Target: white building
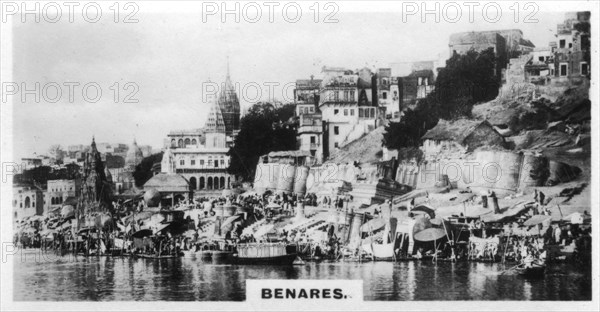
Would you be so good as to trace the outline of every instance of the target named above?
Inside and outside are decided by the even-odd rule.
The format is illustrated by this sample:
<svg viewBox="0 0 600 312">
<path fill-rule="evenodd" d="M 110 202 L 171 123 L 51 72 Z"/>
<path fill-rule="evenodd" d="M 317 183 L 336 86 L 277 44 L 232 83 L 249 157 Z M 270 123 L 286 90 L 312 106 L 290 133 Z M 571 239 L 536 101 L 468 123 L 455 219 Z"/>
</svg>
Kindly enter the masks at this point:
<svg viewBox="0 0 600 312">
<path fill-rule="evenodd" d="M 168 145 L 163 156 L 161 164 L 161 172 L 181 174 L 189 183 L 191 189 L 197 193 L 203 194 L 215 193 L 214 190 L 229 189 L 235 177 L 227 172 L 231 158 L 226 153 L 230 150 L 227 146 L 227 139 L 223 117 L 219 106 L 216 102 L 212 105 L 205 128 L 194 130 L 173 131 L 168 134 L 166 141 Z"/>
<path fill-rule="evenodd" d="M 378 120 L 384 110 L 378 107 L 372 97 L 371 73 L 366 67 L 357 72 L 340 68 L 330 68 L 324 67 L 322 71 L 324 75 L 320 93 L 319 108 L 322 113 L 322 120 L 326 123 L 324 135 L 325 153 L 327 155 L 332 151 L 345 145 L 357 139 L 376 128 L 379 124 Z"/>
<path fill-rule="evenodd" d="M 73 180 L 60 179 L 58 180 L 48 180 L 47 185 L 47 189 L 45 195 L 44 215 L 56 209 L 61 208 L 63 204 L 67 199 L 69 197 L 75 197 L 79 195 L 79 185 L 77 181 Z"/>
<path fill-rule="evenodd" d="M 15 220 L 20 220 L 26 217 L 29 217 L 35 215 L 43 215 L 44 211 L 44 192 L 39 188 L 32 186 L 13 186 L 13 216 Z"/>
</svg>

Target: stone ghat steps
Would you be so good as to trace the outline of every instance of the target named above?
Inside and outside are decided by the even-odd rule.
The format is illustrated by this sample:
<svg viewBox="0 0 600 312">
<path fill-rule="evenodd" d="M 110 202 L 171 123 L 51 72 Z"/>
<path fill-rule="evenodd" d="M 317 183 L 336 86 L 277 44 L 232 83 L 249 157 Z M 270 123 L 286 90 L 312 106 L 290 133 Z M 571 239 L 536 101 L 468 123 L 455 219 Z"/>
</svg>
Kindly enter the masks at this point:
<svg viewBox="0 0 600 312">
<path fill-rule="evenodd" d="M 381 181 L 377 183 L 357 183 L 353 184 L 352 192 L 351 193 L 353 197 L 353 201 L 357 203 L 370 205 L 375 204 L 380 204 L 392 198 L 392 196 L 397 197 L 402 195 L 406 193 L 406 191 L 394 184 L 382 183 Z"/>
</svg>

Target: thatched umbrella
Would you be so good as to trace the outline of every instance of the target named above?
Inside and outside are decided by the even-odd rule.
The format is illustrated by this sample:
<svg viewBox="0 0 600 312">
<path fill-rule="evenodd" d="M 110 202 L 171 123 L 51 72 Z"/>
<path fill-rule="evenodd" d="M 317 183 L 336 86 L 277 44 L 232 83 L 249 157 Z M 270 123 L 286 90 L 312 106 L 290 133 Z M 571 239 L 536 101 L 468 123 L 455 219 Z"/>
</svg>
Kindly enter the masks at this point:
<svg viewBox="0 0 600 312">
<path fill-rule="evenodd" d="M 384 227 L 386 223 L 384 219 L 382 218 L 375 218 L 371 220 L 370 220 L 364 224 L 360 227 L 361 232 L 372 232 L 380 229 Z"/>
<path fill-rule="evenodd" d="M 62 207 L 61 211 L 61 215 L 63 218 L 67 218 L 72 217 L 75 215 L 75 209 L 73 206 L 69 205 L 66 205 Z"/>
<path fill-rule="evenodd" d="M 414 239 L 419 241 L 426 242 L 432 241 L 434 242 L 435 254 L 434 259 L 438 260 L 437 259 L 437 241 L 445 236 L 446 236 L 446 232 L 442 229 L 438 228 L 429 228 L 415 234 Z"/>
</svg>

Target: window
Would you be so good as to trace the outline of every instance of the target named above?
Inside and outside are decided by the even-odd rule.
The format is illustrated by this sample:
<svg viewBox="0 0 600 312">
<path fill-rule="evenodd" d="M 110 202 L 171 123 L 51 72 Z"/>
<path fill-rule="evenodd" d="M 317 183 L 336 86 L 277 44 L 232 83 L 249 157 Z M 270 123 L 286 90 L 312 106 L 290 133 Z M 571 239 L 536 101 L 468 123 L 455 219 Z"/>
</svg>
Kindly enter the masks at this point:
<svg viewBox="0 0 600 312">
<path fill-rule="evenodd" d="M 351 101 L 352 100 L 353 101 L 355 97 L 355 93 L 352 89 L 350 92 Z"/>
<path fill-rule="evenodd" d="M 569 44 L 569 48 L 572 48 L 572 45 L 574 44 L 570 43 Z"/>
<path fill-rule="evenodd" d="M 314 113 L 314 107 L 310 107 L 309 109 L 310 113 Z"/>
<path fill-rule="evenodd" d="M 337 115 L 339 113 L 339 109 L 334 109 L 334 115 Z"/>
<path fill-rule="evenodd" d="M 418 77 L 418 84 L 419 86 L 422 85 L 423 81 L 422 77 Z"/>
<path fill-rule="evenodd" d="M 537 59 L 542 62 L 544 61 L 544 57 L 542 56 L 541 56 Z"/>
<path fill-rule="evenodd" d="M 339 135 L 339 126 L 334 126 L 334 133 L 335 135 Z"/>
<path fill-rule="evenodd" d="M 354 110 L 355 109 L 350 109 L 350 115 L 353 116 L 355 115 Z"/>
<path fill-rule="evenodd" d="M 218 161 L 219 160 L 214 160 L 214 168 L 218 168 L 218 163 L 219 165 Z"/>
<path fill-rule="evenodd" d="M 561 48 L 565 48 L 566 42 L 564 39 L 561 39 L 559 42 L 559 47 Z"/>
<path fill-rule="evenodd" d="M 316 137 L 315 136 L 311 136 L 310 138 L 310 142 L 311 144 L 315 144 L 316 142 Z"/>
<path fill-rule="evenodd" d="M 580 66 L 581 66 L 580 71 L 581 75 L 587 75 L 589 74 L 588 69 L 589 71 L 589 67 L 587 63 L 583 62 L 582 62 Z"/>
<path fill-rule="evenodd" d="M 344 109 L 344 116 L 348 116 L 348 109 Z"/>
<path fill-rule="evenodd" d="M 204 159 L 200 159 L 199 162 L 200 166 L 204 166 Z"/>
<path fill-rule="evenodd" d="M 335 142 L 334 145 L 335 148 L 338 148 L 339 146 L 338 142 Z"/>
<path fill-rule="evenodd" d="M 224 159 L 220 159 L 220 164 L 223 168 L 225 165 Z"/>
<path fill-rule="evenodd" d="M 190 165 L 193 166 L 195 166 L 196 162 L 195 159 L 191 159 Z"/>
<path fill-rule="evenodd" d="M 186 138 L 184 142 L 185 146 L 192 144 L 191 143 L 190 139 L 188 138 Z"/>
<path fill-rule="evenodd" d="M 382 94 L 382 98 L 385 99 L 387 99 L 387 92 L 383 92 Z"/>
<path fill-rule="evenodd" d="M 568 68 L 568 64 L 564 63 L 561 63 L 560 66 L 560 73 L 559 71 L 560 76 L 567 76 Z"/>
<path fill-rule="evenodd" d="M 359 108 L 359 118 L 361 118 L 365 117 L 364 114 L 364 110 L 361 108 Z"/>
<path fill-rule="evenodd" d="M 185 165 L 185 160 L 184 159 L 180 159 L 180 164 L 181 166 Z"/>
<path fill-rule="evenodd" d="M 193 145 L 197 145 L 197 140 L 196 139 L 192 139 L 191 145 L 192 144 Z"/>
</svg>

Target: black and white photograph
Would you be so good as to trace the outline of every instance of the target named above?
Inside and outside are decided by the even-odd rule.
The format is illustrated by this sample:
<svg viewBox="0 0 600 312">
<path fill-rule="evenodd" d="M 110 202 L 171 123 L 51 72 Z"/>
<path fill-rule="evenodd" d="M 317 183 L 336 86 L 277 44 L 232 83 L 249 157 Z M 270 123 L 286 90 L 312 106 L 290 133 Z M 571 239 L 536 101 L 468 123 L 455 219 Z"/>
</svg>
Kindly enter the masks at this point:
<svg viewBox="0 0 600 312">
<path fill-rule="evenodd" d="M 430 310 L 597 311 L 600 307 L 598 295 L 598 175 L 598 43 L 600 3 L 595 1 L 144 1 L 1 1 L 0 17 L 1 157 L 2 311 L 271 310 L 385 311 Z"/>
</svg>

